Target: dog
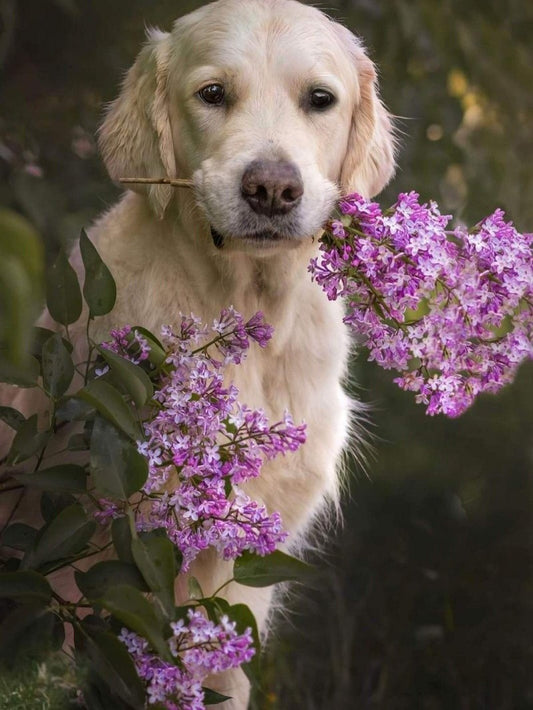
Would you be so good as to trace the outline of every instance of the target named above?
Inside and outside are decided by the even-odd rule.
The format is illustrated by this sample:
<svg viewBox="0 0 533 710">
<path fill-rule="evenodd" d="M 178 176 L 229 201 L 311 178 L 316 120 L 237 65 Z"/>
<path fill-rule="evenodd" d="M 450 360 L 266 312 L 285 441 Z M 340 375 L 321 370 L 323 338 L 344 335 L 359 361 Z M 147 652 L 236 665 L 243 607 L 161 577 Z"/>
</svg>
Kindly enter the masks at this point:
<svg viewBox="0 0 533 710">
<path fill-rule="evenodd" d="M 350 343 L 343 322 L 343 305 L 329 301 L 310 278 L 306 267 L 318 249 L 317 238 L 339 195 L 357 191 L 368 198 L 380 192 L 395 171 L 393 122 L 379 98 L 375 68 L 358 38 L 315 8 L 292 0 L 217 0 L 179 19 L 168 34 L 154 29 L 126 78 L 119 96 L 109 107 L 99 133 L 99 147 L 111 178 L 191 178 L 193 191 L 163 185 L 130 185 L 123 198 L 94 224 L 88 234 L 117 281 L 117 302 L 111 314 L 95 321 L 91 334 L 96 341 L 108 339 L 110 328 L 139 323 L 157 334 L 161 326 L 192 312 L 208 323 L 230 304 L 247 318 L 260 309 L 275 332 L 267 349 L 252 348 L 246 361 L 229 373 L 246 405 L 263 409 L 274 422 L 287 410 L 307 425 L 307 442 L 299 452 L 266 464 L 260 477 L 246 483 L 245 492 L 274 512 L 279 510 L 293 546 L 298 546 L 328 503 L 338 504 L 340 456 L 348 437 L 351 403 L 343 388 Z M 230 585 L 224 590 L 230 603 L 248 603 L 264 632 L 273 590 Z M 231 567 L 209 553 L 201 555 L 191 571 L 208 595 L 231 577 Z M 248 706 L 249 685 L 240 669 L 212 680 L 212 686 L 233 699 L 220 707 L 242 710 Z M 187 599 L 185 579 L 177 579 L 177 598 Z M 72 329 L 74 339 L 84 340 L 82 321 Z M 75 251 L 70 260 L 82 274 L 80 255 Z M 20 409 L 32 408 L 19 401 Z"/>
</svg>

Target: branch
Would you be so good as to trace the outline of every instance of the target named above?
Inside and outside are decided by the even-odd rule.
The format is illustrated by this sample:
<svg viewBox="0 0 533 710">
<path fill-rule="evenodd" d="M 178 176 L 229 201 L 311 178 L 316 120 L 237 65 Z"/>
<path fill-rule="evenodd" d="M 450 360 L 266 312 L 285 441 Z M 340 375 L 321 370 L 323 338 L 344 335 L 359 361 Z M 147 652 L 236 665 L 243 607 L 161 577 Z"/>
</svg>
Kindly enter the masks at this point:
<svg viewBox="0 0 533 710">
<path fill-rule="evenodd" d="M 192 180 L 188 179 L 183 179 L 175 178 L 177 179 L 163 178 L 120 178 L 118 182 L 125 184 L 167 184 L 173 187 L 193 188 L 194 184 Z"/>
</svg>

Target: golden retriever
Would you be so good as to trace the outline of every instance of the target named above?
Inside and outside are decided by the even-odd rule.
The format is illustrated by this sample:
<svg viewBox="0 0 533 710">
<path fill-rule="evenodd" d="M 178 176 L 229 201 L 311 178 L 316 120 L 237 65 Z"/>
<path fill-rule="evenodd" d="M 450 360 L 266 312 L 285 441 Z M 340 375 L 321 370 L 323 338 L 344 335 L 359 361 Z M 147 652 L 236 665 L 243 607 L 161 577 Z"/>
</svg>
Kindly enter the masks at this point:
<svg viewBox="0 0 533 710">
<path fill-rule="evenodd" d="M 94 339 L 106 339 L 111 327 L 140 323 L 155 332 L 190 311 L 209 322 L 231 304 L 247 318 L 260 309 L 276 330 L 267 349 L 255 348 L 231 375 L 247 405 L 263 408 L 274 421 L 287 409 L 307 426 L 308 441 L 299 452 L 267 464 L 260 478 L 247 483 L 247 493 L 280 513 L 295 545 L 327 502 L 337 500 L 339 456 L 346 442 L 349 422 L 349 401 L 342 387 L 349 347 L 341 303 L 331 303 L 311 281 L 306 267 L 318 248 L 315 238 L 340 194 L 356 191 L 371 197 L 385 186 L 394 170 L 394 143 L 390 119 L 378 96 L 375 70 L 357 37 L 316 9 L 292 0 L 217 0 L 178 20 L 170 33 L 153 31 L 125 80 L 120 96 L 111 104 L 100 131 L 100 148 L 111 177 L 181 177 L 194 179 L 193 191 L 158 185 L 134 187 L 92 227 L 89 234 L 117 281 L 118 299 L 112 314 L 95 322 Z M 230 601 L 248 603 L 264 630 L 273 590 L 230 585 L 225 592 Z M 205 554 L 191 570 L 208 594 L 231 576 L 231 566 Z M 250 689 L 240 670 L 218 679 L 216 689 L 234 698 L 222 707 L 244 710 Z M 79 254 L 72 259 L 79 266 Z"/>
</svg>

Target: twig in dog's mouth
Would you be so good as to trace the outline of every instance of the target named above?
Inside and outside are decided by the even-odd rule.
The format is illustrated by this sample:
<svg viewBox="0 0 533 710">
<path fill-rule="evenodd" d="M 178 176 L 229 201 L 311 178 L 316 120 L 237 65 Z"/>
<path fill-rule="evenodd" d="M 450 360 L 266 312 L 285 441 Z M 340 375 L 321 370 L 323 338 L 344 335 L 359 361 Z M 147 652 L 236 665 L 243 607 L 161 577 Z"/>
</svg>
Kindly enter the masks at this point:
<svg viewBox="0 0 533 710">
<path fill-rule="evenodd" d="M 194 184 L 192 180 L 188 179 L 172 178 L 120 178 L 118 182 L 125 184 L 166 184 L 175 187 L 193 188 Z"/>
</svg>

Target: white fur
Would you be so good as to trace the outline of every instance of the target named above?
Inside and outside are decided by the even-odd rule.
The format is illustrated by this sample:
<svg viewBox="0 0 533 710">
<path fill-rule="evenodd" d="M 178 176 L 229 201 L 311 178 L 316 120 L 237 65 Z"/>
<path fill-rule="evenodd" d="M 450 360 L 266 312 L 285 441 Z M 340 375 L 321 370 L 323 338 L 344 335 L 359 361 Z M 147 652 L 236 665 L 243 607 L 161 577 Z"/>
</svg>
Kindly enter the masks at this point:
<svg viewBox="0 0 533 710">
<path fill-rule="evenodd" d="M 315 237 L 340 192 L 358 191 L 369 196 L 378 192 L 393 174 L 393 142 L 389 117 L 377 96 L 374 68 L 355 37 L 317 10 L 291 0 L 218 0 L 177 21 L 171 33 L 153 32 L 127 76 L 120 96 L 110 107 L 100 132 L 100 147 L 111 177 L 194 177 L 195 191 L 156 186 L 130 191 L 88 233 L 117 281 L 118 301 L 111 315 L 96 320 L 92 336 L 104 340 L 111 327 L 138 323 L 157 333 L 162 324 L 177 322 L 180 313 L 194 313 L 209 322 L 231 303 L 247 318 L 260 309 L 276 331 L 268 348 L 253 347 L 246 361 L 229 374 L 247 405 L 263 408 L 274 422 L 287 410 L 307 423 L 308 441 L 300 451 L 267 464 L 260 478 L 245 486 L 251 496 L 280 512 L 295 546 L 328 501 L 337 501 L 339 456 L 346 443 L 350 405 L 342 387 L 349 346 L 340 303 L 331 303 L 311 280 L 306 267 L 318 248 Z M 240 195 L 240 178 L 248 163 L 259 158 L 290 160 L 298 166 L 304 182 L 303 200 L 292 214 L 272 219 L 254 214 Z M 272 592 L 231 585 L 225 592 L 230 601 L 248 603 L 264 630 Z M 230 576 L 231 567 L 206 553 L 191 570 L 209 594 Z M 311 84 L 332 89 L 339 101 L 327 112 L 310 114 L 302 110 L 300 99 Z M 249 686 L 240 671 L 218 679 L 215 686 L 235 699 L 223 707 L 244 710 Z M 206 106 L 195 94 L 204 84 L 223 81 L 232 103 L 229 108 Z M 246 236 L 267 229 L 285 235 L 284 241 L 258 243 Z M 224 248 L 215 249 L 210 233 L 210 223 L 224 236 Z M 187 597 L 180 579 L 177 593 Z M 81 324 L 74 337 L 83 337 Z M 72 260 L 80 268 L 79 253 Z"/>
</svg>

